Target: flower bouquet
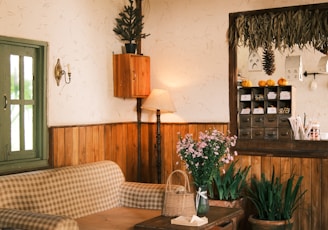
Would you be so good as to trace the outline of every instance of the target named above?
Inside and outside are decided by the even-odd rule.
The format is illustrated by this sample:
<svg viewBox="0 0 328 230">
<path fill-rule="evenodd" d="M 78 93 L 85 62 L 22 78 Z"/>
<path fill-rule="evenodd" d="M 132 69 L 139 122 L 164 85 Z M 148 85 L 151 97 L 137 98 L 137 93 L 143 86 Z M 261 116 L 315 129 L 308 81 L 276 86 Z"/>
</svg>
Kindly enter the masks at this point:
<svg viewBox="0 0 328 230">
<path fill-rule="evenodd" d="M 181 159 L 185 164 L 187 171 L 192 175 L 193 181 L 197 189 L 196 202 L 196 210 L 199 210 L 198 206 L 202 201 L 207 202 L 208 207 L 207 188 L 210 183 L 211 183 L 214 171 L 223 165 L 233 160 L 234 158 L 229 149 L 236 144 L 237 137 L 227 135 L 215 129 L 210 129 L 199 133 L 198 140 L 194 140 L 192 134 L 187 134 L 183 137 L 180 133 L 178 134 L 177 153 Z"/>
</svg>

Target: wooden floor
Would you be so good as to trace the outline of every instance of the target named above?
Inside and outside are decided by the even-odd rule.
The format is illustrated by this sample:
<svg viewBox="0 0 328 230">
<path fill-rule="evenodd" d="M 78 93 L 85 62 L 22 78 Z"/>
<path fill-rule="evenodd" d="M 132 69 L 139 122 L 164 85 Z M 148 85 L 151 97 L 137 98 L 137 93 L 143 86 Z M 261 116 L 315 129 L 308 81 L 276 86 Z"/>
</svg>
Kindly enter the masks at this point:
<svg viewBox="0 0 328 230">
<path fill-rule="evenodd" d="M 112 160 L 118 163 L 122 169 L 128 181 L 137 181 L 137 164 L 138 156 L 137 123 L 119 123 L 117 124 L 89 125 L 84 126 L 64 127 L 54 127 L 50 128 L 50 150 L 54 167 L 58 167 L 74 165 L 103 160 Z M 302 185 L 302 190 L 307 190 L 304 201 L 296 214 L 296 219 L 293 229 L 312 230 L 324 229 L 328 224 L 328 195 L 328 159 L 314 158 L 280 157 L 266 156 L 240 155 L 238 164 L 242 166 L 251 165 L 252 167 L 249 177 L 254 176 L 259 177 L 263 171 L 269 177 L 274 166 L 277 175 L 281 176 L 284 181 L 292 173 L 305 176 Z M 161 181 L 165 183 L 169 174 L 176 169 L 182 168 L 181 163 L 176 153 L 177 133 L 181 131 L 181 134 L 192 133 L 196 136 L 198 132 L 213 127 L 225 132 L 227 131 L 228 125 L 224 123 L 189 124 L 173 123 L 161 125 L 162 141 L 162 172 Z M 141 126 L 141 181 L 157 183 L 156 162 L 156 151 L 155 147 L 156 139 L 156 125 L 152 123 L 143 123 Z"/>
</svg>

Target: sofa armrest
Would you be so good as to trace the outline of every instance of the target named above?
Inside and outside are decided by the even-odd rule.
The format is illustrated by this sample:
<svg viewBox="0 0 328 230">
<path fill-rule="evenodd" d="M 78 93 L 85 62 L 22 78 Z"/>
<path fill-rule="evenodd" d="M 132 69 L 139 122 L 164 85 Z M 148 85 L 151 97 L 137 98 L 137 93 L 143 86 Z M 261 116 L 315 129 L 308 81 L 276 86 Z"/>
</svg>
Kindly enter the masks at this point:
<svg viewBox="0 0 328 230">
<path fill-rule="evenodd" d="M 166 184 L 153 184 L 149 183 L 127 182 L 123 182 L 121 189 L 120 202 L 121 206 L 136 208 L 153 209 L 162 209 L 163 206 Z M 179 185 L 172 185 L 172 189 L 184 190 L 184 187 Z"/>
<path fill-rule="evenodd" d="M 78 230 L 79 228 L 77 223 L 75 220 L 68 217 L 56 215 L 44 214 L 23 210 L 9 209 L 0 209 L 0 229 L 17 229 L 40 230 L 45 230 L 43 229 L 52 230 Z"/>
</svg>

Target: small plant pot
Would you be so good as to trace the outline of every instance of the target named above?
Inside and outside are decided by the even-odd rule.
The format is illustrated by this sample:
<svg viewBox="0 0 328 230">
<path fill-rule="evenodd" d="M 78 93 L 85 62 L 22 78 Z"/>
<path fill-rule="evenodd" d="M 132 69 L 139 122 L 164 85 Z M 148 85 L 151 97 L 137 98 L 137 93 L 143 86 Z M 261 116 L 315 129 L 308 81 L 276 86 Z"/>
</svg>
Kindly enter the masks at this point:
<svg viewBox="0 0 328 230">
<path fill-rule="evenodd" d="M 125 45 L 126 53 L 130 53 L 135 54 L 136 48 L 137 48 L 137 44 L 132 43 L 128 43 L 126 44 Z"/>
<path fill-rule="evenodd" d="M 245 200 L 242 198 L 237 200 L 231 201 L 218 200 L 210 199 L 209 202 L 210 206 L 226 207 L 231 208 L 240 208 L 244 209 L 245 207 Z"/>
<path fill-rule="evenodd" d="M 248 219 L 248 220 L 251 225 L 251 229 L 254 230 L 292 230 L 294 219 L 294 218 L 289 219 L 291 220 L 285 220 L 273 221 L 256 219 L 252 214 Z"/>
</svg>

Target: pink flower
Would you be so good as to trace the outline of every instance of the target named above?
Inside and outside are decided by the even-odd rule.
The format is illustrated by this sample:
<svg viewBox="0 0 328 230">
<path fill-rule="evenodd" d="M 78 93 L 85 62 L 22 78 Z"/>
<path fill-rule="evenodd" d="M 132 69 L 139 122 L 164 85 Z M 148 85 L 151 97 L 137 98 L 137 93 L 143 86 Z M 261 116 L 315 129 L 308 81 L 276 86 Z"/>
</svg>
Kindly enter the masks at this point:
<svg viewBox="0 0 328 230">
<path fill-rule="evenodd" d="M 198 140 L 196 141 L 192 138 L 192 134 L 186 134 L 183 138 L 178 132 L 179 139 L 176 147 L 177 153 L 181 160 L 185 162 L 187 170 L 190 172 L 193 177 L 194 181 L 197 186 L 206 185 L 210 180 L 212 173 L 212 171 L 217 169 L 217 168 L 234 160 L 234 158 L 230 152 L 230 147 L 235 145 L 237 137 L 225 135 L 221 132 L 215 129 L 211 129 L 199 133 Z M 236 152 L 233 153 L 236 155 Z"/>
</svg>

